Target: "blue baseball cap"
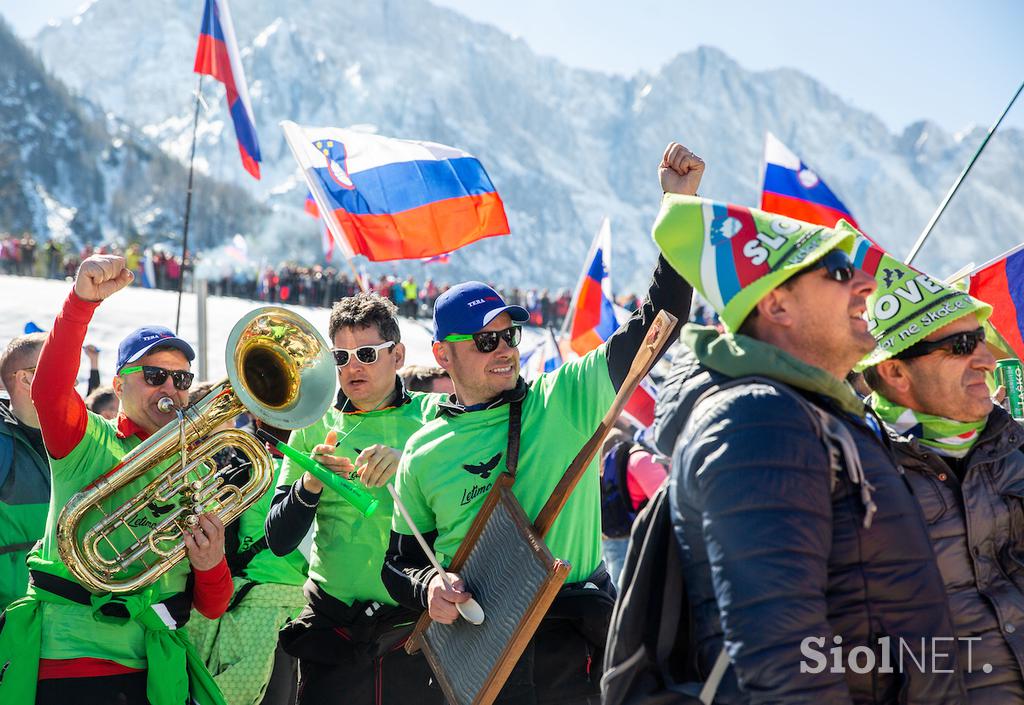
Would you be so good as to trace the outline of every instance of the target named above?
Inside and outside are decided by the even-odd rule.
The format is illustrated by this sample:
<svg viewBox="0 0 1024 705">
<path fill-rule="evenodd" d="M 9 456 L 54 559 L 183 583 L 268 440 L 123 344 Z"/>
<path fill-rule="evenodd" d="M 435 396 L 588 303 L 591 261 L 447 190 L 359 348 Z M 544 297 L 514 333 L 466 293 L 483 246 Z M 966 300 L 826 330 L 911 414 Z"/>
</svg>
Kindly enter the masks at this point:
<svg viewBox="0 0 1024 705">
<path fill-rule="evenodd" d="M 453 286 L 438 297 L 435 303 L 433 316 L 434 326 L 434 341 L 441 341 L 447 336 L 453 334 L 469 335 L 480 331 L 499 315 L 504 312 L 508 312 L 515 323 L 527 323 L 531 317 L 525 308 L 515 305 L 506 305 L 501 297 L 494 289 L 479 281 L 470 281 Z"/>
<path fill-rule="evenodd" d="M 117 359 L 117 371 L 119 372 L 127 365 L 137 361 L 156 346 L 168 346 L 180 350 L 190 363 L 196 357 L 193 348 L 186 342 L 175 335 L 170 329 L 160 326 L 145 326 L 137 329 L 131 333 L 119 343 Z"/>
</svg>

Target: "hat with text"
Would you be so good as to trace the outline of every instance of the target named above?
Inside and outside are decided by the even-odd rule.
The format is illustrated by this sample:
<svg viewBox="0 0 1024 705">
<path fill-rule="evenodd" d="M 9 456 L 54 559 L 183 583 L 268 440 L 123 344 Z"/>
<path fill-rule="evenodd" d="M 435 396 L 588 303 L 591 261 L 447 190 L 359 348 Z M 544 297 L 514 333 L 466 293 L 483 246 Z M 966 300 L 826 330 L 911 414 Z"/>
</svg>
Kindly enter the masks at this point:
<svg viewBox="0 0 1024 705">
<path fill-rule="evenodd" d="M 530 316 L 526 309 L 517 305 L 507 305 L 498 293 L 488 285 L 477 281 L 468 281 L 452 287 L 440 295 L 435 302 L 433 316 L 435 341 L 441 341 L 451 334 L 469 335 L 480 331 L 499 315 L 504 312 L 509 313 L 513 322 L 524 323 L 529 322 Z"/>
<path fill-rule="evenodd" d="M 851 234 L 752 208 L 717 202 L 697 197 L 666 194 L 653 229 L 653 237 L 666 259 L 713 307 L 728 330 L 735 333 L 750 312 L 766 294 L 834 249 L 840 248 L 849 253 L 853 243 Z"/>
<path fill-rule="evenodd" d="M 160 326 L 145 326 L 135 330 L 122 340 L 118 348 L 117 363 L 116 369 L 120 372 L 126 365 L 137 361 L 155 347 L 171 347 L 177 349 L 183 353 L 190 363 L 195 357 L 195 352 L 189 344 L 176 336 L 170 329 Z"/>
</svg>

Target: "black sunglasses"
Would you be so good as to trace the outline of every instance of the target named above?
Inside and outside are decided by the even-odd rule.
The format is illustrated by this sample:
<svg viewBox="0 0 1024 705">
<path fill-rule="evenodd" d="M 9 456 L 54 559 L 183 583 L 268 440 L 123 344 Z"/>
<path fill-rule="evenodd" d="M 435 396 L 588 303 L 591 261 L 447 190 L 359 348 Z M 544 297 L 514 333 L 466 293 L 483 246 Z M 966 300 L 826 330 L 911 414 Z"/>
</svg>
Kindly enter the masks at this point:
<svg viewBox="0 0 1024 705">
<path fill-rule="evenodd" d="M 855 266 L 845 251 L 834 248 L 818 260 L 796 274 L 797 277 L 822 268 L 827 270 L 829 278 L 839 283 L 851 281 L 855 273 Z"/>
<path fill-rule="evenodd" d="M 480 353 L 490 353 L 498 347 L 499 340 L 503 339 L 509 347 L 514 348 L 520 344 L 522 330 L 520 326 L 512 326 L 498 331 L 485 331 L 472 334 L 451 334 L 445 337 L 445 341 L 455 342 L 472 340 Z"/>
<path fill-rule="evenodd" d="M 128 375 L 142 370 L 144 381 L 150 386 L 158 387 L 164 384 L 169 375 L 172 379 L 172 383 L 175 389 L 182 391 L 187 391 L 190 387 L 194 379 L 194 374 L 190 372 L 182 370 L 169 370 L 159 367 L 145 365 L 147 366 L 134 366 L 124 368 L 121 372 L 122 375 Z"/>
<path fill-rule="evenodd" d="M 350 363 L 353 353 L 358 361 L 364 364 L 373 364 L 377 362 L 379 350 L 390 349 L 397 344 L 393 342 L 390 341 L 379 344 L 370 346 L 363 346 L 353 349 L 344 349 L 340 348 L 332 349 L 332 353 L 337 367 L 343 367 Z"/>
<path fill-rule="evenodd" d="M 983 343 L 986 338 L 984 329 L 980 327 L 973 331 L 955 333 L 935 341 L 919 341 L 905 350 L 893 356 L 894 359 L 909 359 L 927 355 L 937 350 L 945 350 L 955 356 L 964 356 L 973 354 L 979 344 Z"/>
</svg>

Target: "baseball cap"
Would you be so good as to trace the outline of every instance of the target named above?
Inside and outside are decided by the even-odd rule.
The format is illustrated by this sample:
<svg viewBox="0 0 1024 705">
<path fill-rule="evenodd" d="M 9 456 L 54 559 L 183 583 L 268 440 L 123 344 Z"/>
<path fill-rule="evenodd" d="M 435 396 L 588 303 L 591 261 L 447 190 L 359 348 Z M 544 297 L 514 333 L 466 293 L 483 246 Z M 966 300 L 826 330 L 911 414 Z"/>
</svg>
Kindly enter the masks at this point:
<svg viewBox="0 0 1024 705">
<path fill-rule="evenodd" d="M 118 373 L 125 366 L 138 360 L 149 352 L 154 346 L 168 346 L 180 350 L 190 363 L 195 357 L 194 349 L 186 342 L 175 336 L 170 329 L 160 326 L 145 326 L 137 329 L 131 333 L 118 345 L 117 366 Z"/>
<path fill-rule="evenodd" d="M 515 305 L 506 305 L 501 297 L 494 289 L 479 281 L 468 281 L 452 287 L 438 297 L 435 303 L 433 316 L 434 326 L 434 341 L 440 341 L 450 334 L 472 334 L 480 331 L 499 315 L 504 312 L 508 312 L 515 323 L 527 323 L 530 318 L 529 313 L 523 307 Z"/>
</svg>

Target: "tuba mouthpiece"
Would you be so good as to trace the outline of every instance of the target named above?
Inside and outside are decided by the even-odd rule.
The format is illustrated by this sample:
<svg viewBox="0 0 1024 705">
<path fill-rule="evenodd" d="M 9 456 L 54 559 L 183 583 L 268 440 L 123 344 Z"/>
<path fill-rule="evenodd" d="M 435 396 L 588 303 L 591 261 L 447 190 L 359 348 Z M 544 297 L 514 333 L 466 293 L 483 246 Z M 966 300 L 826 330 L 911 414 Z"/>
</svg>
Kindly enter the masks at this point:
<svg viewBox="0 0 1024 705">
<path fill-rule="evenodd" d="M 175 410 L 175 405 L 172 399 L 168 397 L 163 397 L 158 401 L 157 406 L 158 410 L 164 413 L 169 413 Z"/>
</svg>

